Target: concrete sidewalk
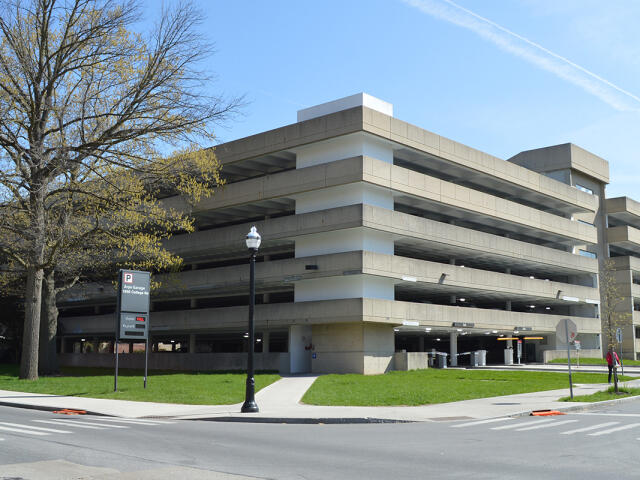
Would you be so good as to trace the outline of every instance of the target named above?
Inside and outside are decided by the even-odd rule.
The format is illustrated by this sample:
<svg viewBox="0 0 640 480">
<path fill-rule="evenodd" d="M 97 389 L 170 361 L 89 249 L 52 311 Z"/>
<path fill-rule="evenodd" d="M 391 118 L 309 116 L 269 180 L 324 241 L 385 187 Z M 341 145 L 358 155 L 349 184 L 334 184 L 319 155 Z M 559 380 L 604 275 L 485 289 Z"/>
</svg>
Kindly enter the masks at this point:
<svg viewBox="0 0 640 480">
<path fill-rule="evenodd" d="M 476 419 L 529 414 L 533 410 L 553 409 L 566 411 L 591 407 L 594 403 L 558 402 L 559 398 L 569 396 L 569 388 L 564 389 L 470 400 L 440 404 L 405 407 L 336 407 L 305 405 L 300 403 L 301 398 L 317 377 L 313 375 L 285 377 L 256 393 L 256 401 L 260 409 L 260 413 L 250 414 L 240 413 L 241 404 L 227 405 L 186 405 L 60 396 L 6 391 L 0 391 L 0 405 L 50 410 L 67 408 L 81 410 L 97 414 L 131 418 L 166 417 L 185 419 L 203 419 L 223 421 L 310 423 L 410 422 L 462 419 Z M 608 384 L 584 384 L 574 386 L 574 395 L 590 394 L 607 388 Z M 640 387 L 640 379 L 625 383 L 631 386 Z"/>
</svg>

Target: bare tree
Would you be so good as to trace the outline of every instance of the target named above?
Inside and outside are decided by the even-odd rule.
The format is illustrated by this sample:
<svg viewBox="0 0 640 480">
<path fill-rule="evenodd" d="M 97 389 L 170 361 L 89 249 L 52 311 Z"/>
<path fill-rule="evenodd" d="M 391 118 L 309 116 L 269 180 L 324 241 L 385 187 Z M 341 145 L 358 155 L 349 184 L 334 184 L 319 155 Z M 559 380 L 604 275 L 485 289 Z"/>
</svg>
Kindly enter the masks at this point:
<svg viewBox="0 0 640 480">
<path fill-rule="evenodd" d="M 54 269 L 61 254 L 90 241 L 109 252 L 119 240 L 124 258 L 145 244 L 152 247 L 158 236 L 148 235 L 190 228 L 187 209 L 167 209 L 160 198 L 178 193 L 193 201 L 211 194 L 219 181 L 217 161 L 211 150 L 200 150 L 201 144 L 213 138 L 212 127 L 235 111 L 241 101 L 206 95 L 209 77 L 196 69 L 200 60 L 211 53 L 210 45 L 195 32 L 202 16 L 189 2 L 162 11 L 159 19 L 147 36 L 131 30 L 140 18 L 141 6 L 136 0 L 0 0 L 0 251 L 25 271 L 25 316 L 20 378 L 37 379 L 42 284 L 45 271 Z M 163 157 L 161 151 L 182 146 L 182 154 Z"/>
</svg>

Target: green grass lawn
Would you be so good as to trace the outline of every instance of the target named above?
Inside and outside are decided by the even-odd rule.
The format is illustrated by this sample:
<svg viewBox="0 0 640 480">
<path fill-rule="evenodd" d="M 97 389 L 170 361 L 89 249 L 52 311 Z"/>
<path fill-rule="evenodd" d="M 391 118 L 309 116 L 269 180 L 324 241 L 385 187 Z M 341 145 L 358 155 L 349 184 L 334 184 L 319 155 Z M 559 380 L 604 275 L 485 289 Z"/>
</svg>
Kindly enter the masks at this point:
<svg viewBox="0 0 640 480">
<path fill-rule="evenodd" d="M 588 395 L 576 396 L 572 399 L 569 397 L 564 397 L 559 400 L 569 402 L 571 401 L 580 402 L 594 402 L 617 399 L 632 396 L 636 396 L 640 395 L 640 388 L 627 388 L 620 384 L 619 385 L 619 394 L 615 394 L 613 385 L 606 390 L 598 392 Z"/>
<path fill-rule="evenodd" d="M 63 377 L 42 377 L 36 381 L 18 380 L 18 365 L 0 365 L 0 390 L 4 390 L 97 398 L 206 405 L 234 404 L 244 401 L 246 374 L 238 372 L 201 372 L 197 373 L 159 372 L 149 371 L 147 389 L 143 389 L 143 371 L 119 369 L 118 392 L 114 392 L 114 369 L 86 368 L 62 368 Z M 256 392 L 277 380 L 281 377 L 275 373 L 260 373 L 255 375 Z"/>
<path fill-rule="evenodd" d="M 606 360 L 602 358 L 580 358 L 580 365 L 607 365 Z M 626 366 L 636 366 L 640 365 L 640 360 L 623 359 L 623 364 Z M 549 362 L 555 364 L 567 364 L 567 359 L 566 358 L 562 359 L 555 359 Z M 574 356 L 574 352 L 572 352 L 572 356 L 571 361 L 572 365 L 576 365 L 577 360 Z"/>
<path fill-rule="evenodd" d="M 428 369 L 403 372 L 392 372 L 382 375 L 367 376 L 354 374 L 320 376 L 301 400 L 305 403 L 319 405 L 367 406 L 420 405 L 450 402 L 471 399 L 557 389 L 569 387 L 567 373 L 518 371 L 467 370 L 452 370 Z M 607 383 L 607 375 L 595 373 L 579 373 L 573 373 L 573 383 Z"/>
</svg>

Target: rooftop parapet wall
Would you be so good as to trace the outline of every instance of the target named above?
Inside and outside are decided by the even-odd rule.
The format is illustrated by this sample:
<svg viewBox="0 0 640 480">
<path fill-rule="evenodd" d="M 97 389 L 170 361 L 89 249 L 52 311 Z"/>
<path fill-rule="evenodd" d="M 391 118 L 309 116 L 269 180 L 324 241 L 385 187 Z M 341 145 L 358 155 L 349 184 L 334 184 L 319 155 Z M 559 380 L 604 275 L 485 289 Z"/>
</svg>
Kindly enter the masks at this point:
<svg viewBox="0 0 640 480">
<path fill-rule="evenodd" d="M 471 169 L 509 182 L 520 187 L 549 195 L 594 212 L 597 208 L 597 199 L 590 195 L 555 180 L 549 178 L 534 171 L 467 146 L 392 117 L 387 116 L 377 111 L 365 108 L 363 118 L 363 129 L 368 132 L 417 150 L 442 158 Z"/>
<path fill-rule="evenodd" d="M 551 172 L 556 170 L 569 169 L 575 170 L 604 183 L 609 183 L 609 165 L 607 161 L 598 156 L 587 151 L 576 145 L 569 143 L 557 145 L 521 152 L 509 159 L 508 162 L 512 162 L 537 172 Z"/>
<path fill-rule="evenodd" d="M 224 165 L 279 152 L 315 142 L 339 136 L 362 131 L 393 141 L 399 146 L 405 146 L 427 154 L 434 155 L 454 163 L 484 174 L 490 175 L 519 187 L 551 196 L 574 205 L 578 208 L 593 211 L 597 210 L 597 201 L 593 196 L 540 174 L 532 170 L 490 155 L 366 107 L 357 107 L 322 116 L 216 146 L 215 151 L 220 162 Z"/>
</svg>

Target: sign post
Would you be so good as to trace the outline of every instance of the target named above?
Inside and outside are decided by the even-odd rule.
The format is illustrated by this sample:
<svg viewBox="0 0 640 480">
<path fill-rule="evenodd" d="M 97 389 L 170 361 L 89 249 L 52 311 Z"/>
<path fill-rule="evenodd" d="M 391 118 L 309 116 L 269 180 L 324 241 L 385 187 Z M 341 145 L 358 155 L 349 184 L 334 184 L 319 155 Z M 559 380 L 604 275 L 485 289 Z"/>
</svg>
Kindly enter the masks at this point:
<svg viewBox="0 0 640 480">
<path fill-rule="evenodd" d="M 145 341 L 145 358 L 144 389 L 147 384 L 148 362 L 148 352 L 150 285 L 150 272 L 127 270 L 119 270 L 116 317 L 115 340 L 115 366 L 114 391 L 117 391 L 118 373 L 118 341 L 141 339 Z"/>
<path fill-rule="evenodd" d="M 620 354 L 620 358 L 621 374 L 624 375 L 624 369 L 622 360 L 623 354 L 622 350 L 623 348 L 622 344 L 623 340 L 623 334 L 622 330 L 619 326 L 616 331 L 616 338 L 617 342 L 619 345 Z"/>
<path fill-rule="evenodd" d="M 570 394 L 571 399 L 573 399 L 572 374 L 571 371 L 570 343 L 576 339 L 577 333 L 577 327 L 575 323 L 567 318 L 560 321 L 556 328 L 556 334 L 558 338 L 566 340 L 567 345 L 568 367 L 569 376 Z"/>
</svg>

